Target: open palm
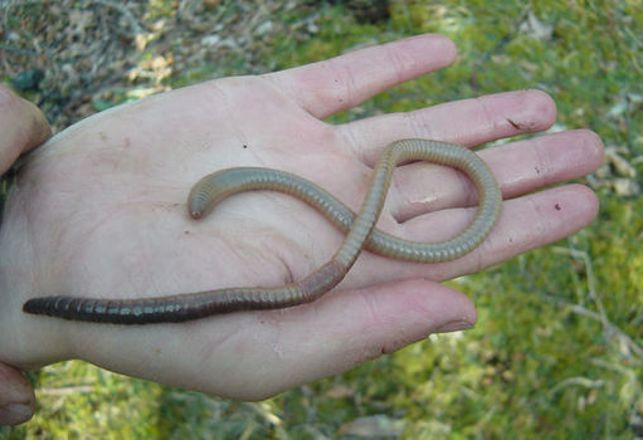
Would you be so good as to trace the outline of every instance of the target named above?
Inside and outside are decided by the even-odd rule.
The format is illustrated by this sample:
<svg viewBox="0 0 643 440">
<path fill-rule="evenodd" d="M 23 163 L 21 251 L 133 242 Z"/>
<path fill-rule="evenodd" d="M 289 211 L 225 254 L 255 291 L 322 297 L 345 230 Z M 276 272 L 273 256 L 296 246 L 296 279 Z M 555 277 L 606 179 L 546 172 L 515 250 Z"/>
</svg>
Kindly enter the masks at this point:
<svg viewBox="0 0 643 440">
<path fill-rule="evenodd" d="M 413 136 L 472 145 L 549 127 L 556 113 L 551 99 L 539 91 L 514 92 L 445 104 L 404 114 L 387 114 L 333 127 L 319 119 L 348 108 L 389 87 L 450 63 L 455 55 L 451 42 L 439 36 L 424 36 L 354 52 L 334 59 L 265 76 L 226 78 L 178 90 L 95 115 L 60 133 L 28 158 L 7 206 L 0 244 L 0 335 L 0 359 L 17 366 L 32 366 L 67 358 L 80 358 L 120 372 L 226 396 L 253 399 L 269 396 L 286 388 L 347 369 L 363 361 L 397 349 L 432 332 L 464 328 L 476 321 L 473 307 L 465 296 L 437 283 L 444 279 L 476 271 L 565 236 L 589 223 L 598 209 L 593 193 L 583 186 L 569 185 L 534 193 L 540 187 L 589 173 L 601 162 L 601 143 L 592 132 L 579 130 L 494 147 L 481 153 L 498 178 L 506 200 L 502 216 L 489 238 L 476 251 L 454 262 L 428 266 L 395 261 L 365 253 L 338 289 L 315 303 L 277 311 L 238 313 L 183 323 L 131 327 L 66 321 L 21 313 L 21 303 L 34 296 L 61 295 L 127 298 L 164 295 L 235 286 L 278 285 L 303 277 L 328 259 L 343 237 L 309 206 L 284 195 L 264 192 L 242 194 L 225 201 L 208 217 L 197 222 L 188 216 L 185 198 L 196 180 L 216 170 L 236 166 L 263 166 L 290 171 L 316 182 L 355 209 L 359 207 L 377 154 L 392 140 Z M 453 236 L 473 217 L 476 193 L 464 177 L 453 170 L 416 162 L 399 168 L 378 227 L 410 240 L 435 241 Z"/>
</svg>

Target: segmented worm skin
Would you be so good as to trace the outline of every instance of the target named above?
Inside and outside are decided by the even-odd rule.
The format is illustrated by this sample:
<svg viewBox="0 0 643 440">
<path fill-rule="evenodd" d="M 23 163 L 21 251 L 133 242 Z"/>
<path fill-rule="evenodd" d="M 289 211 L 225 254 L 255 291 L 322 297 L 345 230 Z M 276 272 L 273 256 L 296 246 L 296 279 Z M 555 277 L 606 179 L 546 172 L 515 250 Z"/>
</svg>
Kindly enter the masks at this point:
<svg viewBox="0 0 643 440">
<path fill-rule="evenodd" d="M 488 167 L 477 155 L 463 146 L 423 139 L 404 139 L 390 144 L 383 153 L 374 170 L 367 195 L 357 215 L 326 191 L 303 178 L 278 170 L 246 167 L 226 169 L 204 177 L 192 188 L 188 201 L 188 208 L 192 218 L 200 218 L 210 212 L 218 202 L 236 193 L 252 190 L 270 190 L 283 192 L 299 198 L 318 210 L 335 225 L 347 234 L 342 244 L 330 261 L 301 280 L 279 287 L 224 288 L 200 292 L 140 299 L 98 299 L 64 296 L 55 296 L 30 299 L 23 306 L 24 312 L 78 321 L 103 322 L 117 324 L 143 324 L 187 321 L 218 314 L 239 311 L 284 308 L 314 301 L 341 282 L 363 248 L 385 256 L 414 262 L 433 263 L 457 259 L 477 247 L 491 231 L 499 215 L 502 201 L 500 189 Z M 418 243 L 397 238 L 374 228 L 383 206 L 395 166 L 410 160 L 422 160 L 452 167 L 461 170 L 473 181 L 479 193 L 479 208 L 472 223 L 455 238 L 439 243 Z"/>
</svg>

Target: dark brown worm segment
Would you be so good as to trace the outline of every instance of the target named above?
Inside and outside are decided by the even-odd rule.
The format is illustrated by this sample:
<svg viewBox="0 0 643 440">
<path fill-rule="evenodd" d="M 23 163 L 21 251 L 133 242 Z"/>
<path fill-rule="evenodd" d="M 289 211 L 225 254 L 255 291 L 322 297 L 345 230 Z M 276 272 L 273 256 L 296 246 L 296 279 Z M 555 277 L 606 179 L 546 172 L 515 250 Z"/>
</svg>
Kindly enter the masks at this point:
<svg viewBox="0 0 643 440">
<path fill-rule="evenodd" d="M 63 296 L 53 296 L 29 299 L 23 306 L 23 312 L 76 321 L 119 324 L 141 324 L 181 322 L 230 312 L 284 308 L 314 301 L 341 282 L 363 248 L 388 257 L 416 262 L 433 263 L 454 260 L 472 251 L 486 238 L 496 222 L 501 210 L 502 196 L 498 185 L 490 169 L 475 153 L 459 145 L 423 139 L 403 139 L 390 144 L 384 151 L 374 170 L 367 195 L 357 215 L 322 188 L 298 176 L 277 170 L 247 167 L 226 169 L 204 177 L 191 190 L 188 201 L 189 214 L 195 219 L 202 218 L 221 200 L 239 192 L 254 190 L 270 190 L 283 192 L 299 198 L 318 210 L 347 235 L 342 244 L 330 261 L 301 280 L 279 287 L 255 287 L 225 288 L 193 293 L 146 298 L 126 299 L 105 299 Z M 467 228 L 454 238 L 440 243 L 418 243 L 397 238 L 374 228 L 383 206 L 395 167 L 400 163 L 411 160 L 422 160 L 455 168 L 465 173 L 474 182 L 479 194 L 479 207 L 475 218 Z"/>
</svg>

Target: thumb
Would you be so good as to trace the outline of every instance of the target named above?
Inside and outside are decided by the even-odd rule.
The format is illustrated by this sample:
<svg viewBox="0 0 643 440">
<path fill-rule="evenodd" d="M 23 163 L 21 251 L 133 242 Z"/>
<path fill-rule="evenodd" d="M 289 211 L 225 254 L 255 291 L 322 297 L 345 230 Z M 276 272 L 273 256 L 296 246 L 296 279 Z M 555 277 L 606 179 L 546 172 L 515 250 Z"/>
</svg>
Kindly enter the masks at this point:
<svg viewBox="0 0 643 440">
<path fill-rule="evenodd" d="M 51 130 L 44 116 L 35 105 L 17 96 L 6 86 L 0 84 L 0 131 L 1 135 L 0 140 L 0 174 L 5 173 L 20 154 L 26 152 L 47 140 L 51 134 Z"/>
<path fill-rule="evenodd" d="M 31 418 L 34 412 L 35 398 L 33 389 L 29 383 L 19 370 L 4 364 L 0 363 L 0 425 L 16 425 L 24 422 Z"/>
</svg>

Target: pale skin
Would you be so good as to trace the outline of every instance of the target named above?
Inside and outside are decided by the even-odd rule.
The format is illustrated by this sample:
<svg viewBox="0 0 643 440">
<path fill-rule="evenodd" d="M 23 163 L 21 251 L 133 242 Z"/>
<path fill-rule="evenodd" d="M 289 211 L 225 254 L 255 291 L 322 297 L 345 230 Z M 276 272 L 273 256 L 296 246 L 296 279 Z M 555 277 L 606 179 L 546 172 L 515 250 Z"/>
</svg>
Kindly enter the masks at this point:
<svg viewBox="0 0 643 440">
<path fill-rule="evenodd" d="M 589 130 L 574 130 L 501 145 L 480 152 L 501 185 L 505 201 L 501 218 L 487 240 L 474 252 L 454 262 L 432 265 L 411 264 L 364 253 L 341 285 L 317 302 L 280 311 L 244 312 L 183 323 L 130 327 L 73 322 L 24 314 L 20 307 L 30 297 L 61 294 L 104 297 L 154 296 L 231 286 L 276 285 L 302 277 L 326 261 L 338 246 L 342 235 L 308 206 L 281 194 L 248 193 L 227 200 L 204 220 L 191 220 L 184 203 L 192 184 L 215 170 L 235 166 L 263 166 L 287 170 L 314 181 L 356 209 L 368 184 L 369 169 L 385 146 L 398 138 L 422 137 L 472 146 L 520 134 L 545 130 L 554 122 L 556 110 L 552 99 L 540 91 L 516 91 L 437 105 L 407 113 L 385 114 L 341 125 L 330 125 L 321 119 L 357 105 L 382 90 L 449 65 L 455 58 L 454 44 L 442 36 L 426 35 L 357 51 L 326 61 L 262 76 L 226 78 L 166 93 L 96 115 L 60 133 L 29 156 L 7 205 L 0 235 L 0 361 L 0 422 L 17 424 L 25 419 L 3 417 L 1 408 L 14 401 L 33 409 L 33 394 L 18 370 L 76 357 L 121 373 L 231 398 L 262 399 L 289 388 L 349 369 L 363 362 L 397 350 L 432 333 L 468 328 L 476 322 L 475 308 L 467 296 L 438 282 L 485 268 L 574 233 L 591 222 L 598 210 L 597 198 L 588 187 L 562 182 L 591 173 L 602 161 L 602 141 Z M 447 168 L 417 162 L 398 168 L 378 227 L 410 240 L 437 241 L 455 234 L 473 217 L 476 193 L 463 176 Z M 19 154 L 42 142 L 48 135 L 43 117 L 14 96 L 0 114 L 3 133 L 10 127 L 18 134 L 2 138 L 0 163 L 5 171 Z"/>
</svg>

